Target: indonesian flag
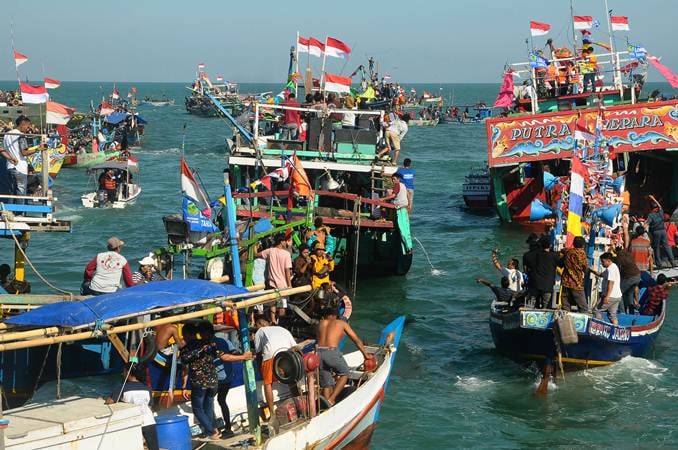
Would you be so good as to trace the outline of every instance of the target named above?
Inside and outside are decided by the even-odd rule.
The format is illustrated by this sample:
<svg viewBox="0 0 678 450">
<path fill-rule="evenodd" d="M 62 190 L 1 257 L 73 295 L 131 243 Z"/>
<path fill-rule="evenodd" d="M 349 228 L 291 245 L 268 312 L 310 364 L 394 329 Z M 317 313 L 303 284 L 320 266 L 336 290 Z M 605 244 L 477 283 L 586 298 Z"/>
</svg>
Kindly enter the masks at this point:
<svg viewBox="0 0 678 450">
<path fill-rule="evenodd" d="M 65 125 L 68 123 L 75 109 L 52 101 L 47 101 L 46 108 L 46 123 L 50 124 Z"/>
<path fill-rule="evenodd" d="M 198 70 L 204 70 L 206 66 L 205 65 L 205 64 L 201 62 L 202 63 L 199 63 L 197 67 L 198 67 Z"/>
<path fill-rule="evenodd" d="M 307 52 L 311 55 L 315 56 L 320 57 L 325 50 L 325 45 L 316 39 L 311 37 L 306 40 Z M 302 39 L 304 39 L 300 37 L 300 43 Z M 300 46 L 300 51 L 302 51 Z"/>
<path fill-rule="evenodd" d="M 111 98 L 115 100 L 119 99 L 119 91 L 115 86 L 111 94 Z"/>
<path fill-rule="evenodd" d="M 134 157 L 133 155 L 129 154 L 126 159 L 128 166 L 134 166 L 134 167 L 138 166 L 139 162 L 138 158 Z"/>
<path fill-rule="evenodd" d="M 546 23 L 543 23 L 534 21 L 530 21 L 530 28 L 531 34 L 534 38 L 534 36 L 539 36 L 546 35 L 550 29 L 550 25 Z"/>
<path fill-rule="evenodd" d="M 223 82 L 224 78 L 223 80 L 223 76 L 219 75 L 217 75 L 216 80 L 218 82 Z"/>
<path fill-rule="evenodd" d="M 180 165 L 181 169 L 181 187 L 182 191 L 190 200 L 203 206 L 211 204 L 207 196 L 200 186 L 186 162 L 182 157 Z"/>
<path fill-rule="evenodd" d="M 309 53 L 309 39 L 301 36 L 298 36 L 297 43 L 297 51 L 300 53 Z"/>
<path fill-rule="evenodd" d="M 17 68 L 22 64 L 28 61 L 28 57 L 16 51 L 14 51 L 15 66 Z"/>
<path fill-rule="evenodd" d="M 345 58 L 349 53 L 350 55 L 351 49 L 347 45 L 340 41 L 334 38 L 328 37 L 326 41 L 325 48 L 325 55 L 340 58 Z"/>
<path fill-rule="evenodd" d="M 574 29 L 579 30 L 587 30 L 592 28 L 593 24 L 593 20 L 592 16 L 574 16 L 573 19 L 574 25 Z"/>
<path fill-rule="evenodd" d="M 54 79 L 45 77 L 44 80 L 45 88 L 50 89 L 55 89 L 59 87 L 60 87 L 61 83 L 59 80 Z"/>
<path fill-rule="evenodd" d="M 250 186 L 253 189 L 262 184 L 266 189 L 271 190 L 271 183 L 274 179 L 274 181 L 282 182 L 288 179 L 292 165 L 288 158 L 283 167 L 276 169 L 270 173 L 269 173 L 260 179 L 253 182 Z"/>
<path fill-rule="evenodd" d="M 575 124 L 575 128 L 574 137 L 577 140 L 590 141 L 592 142 L 596 140 L 596 136 L 592 133 L 589 130 L 586 126 L 587 125 L 578 119 Z"/>
<path fill-rule="evenodd" d="M 32 85 L 20 82 L 20 90 L 23 104 L 39 104 L 46 103 L 49 98 L 49 94 L 44 86 L 32 86 Z"/>
<path fill-rule="evenodd" d="M 351 78 L 327 73 L 325 77 L 325 90 L 327 91 L 341 93 L 350 93 L 350 89 L 352 82 Z"/>
<path fill-rule="evenodd" d="M 101 105 L 100 106 L 100 115 L 102 116 L 106 116 L 112 114 L 115 110 L 112 105 L 105 101 L 102 101 Z"/>
<path fill-rule="evenodd" d="M 629 31 L 629 24 L 627 16 L 610 16 L 611 27 L 613 31 Z"/>
</svg>

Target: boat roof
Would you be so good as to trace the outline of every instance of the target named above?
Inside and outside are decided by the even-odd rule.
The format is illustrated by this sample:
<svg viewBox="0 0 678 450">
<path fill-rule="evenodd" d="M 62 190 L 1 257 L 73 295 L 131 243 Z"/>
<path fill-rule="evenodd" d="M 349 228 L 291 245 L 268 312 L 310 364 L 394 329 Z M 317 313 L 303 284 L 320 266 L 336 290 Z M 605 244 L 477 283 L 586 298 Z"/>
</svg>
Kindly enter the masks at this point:
<svg viewBox="0 0 678 450">
<path fill-rule="evenodd" d="M 87 170 L 92 171 L 110 169 L 126 170 L 132 172 L 139 172 L 139 168 L 138 164 L 131 164 L 127 161 L 107 161 L 92 166 Z"/>
<path fill-rule="evenodd" d="M 192 280 L 171 280 L 159 281 L 136 286 L 113 293 L 92 297 L 82 301 L 67 301 L 48 304 L 5 320 L 7 324 L 26 326 L 51 326 L 72 327 L 93 324 L 105 320 L 130 314 L 139 313 L 157 308 L 174 306 L 218 297 L 222 297 L 246 293 L 247 289 L 228 284 L 221 284 L 210 281 L 190 279 Z"/>
</svg>

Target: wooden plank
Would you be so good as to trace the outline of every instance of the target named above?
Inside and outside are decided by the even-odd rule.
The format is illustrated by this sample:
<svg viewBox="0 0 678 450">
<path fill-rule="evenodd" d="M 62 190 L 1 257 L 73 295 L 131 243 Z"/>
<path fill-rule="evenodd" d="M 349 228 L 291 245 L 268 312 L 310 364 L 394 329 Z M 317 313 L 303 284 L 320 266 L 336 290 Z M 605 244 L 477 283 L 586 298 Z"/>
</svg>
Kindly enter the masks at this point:
<svg viewBox="0 0 678 450">
<path fill-rule="evenodd" d="M 120 339 L 117 334 L 108 334 L 108 338 L 116 349 L 122 358 L 125 363 L 129 362 L 129 353 Z"/>
</svg>

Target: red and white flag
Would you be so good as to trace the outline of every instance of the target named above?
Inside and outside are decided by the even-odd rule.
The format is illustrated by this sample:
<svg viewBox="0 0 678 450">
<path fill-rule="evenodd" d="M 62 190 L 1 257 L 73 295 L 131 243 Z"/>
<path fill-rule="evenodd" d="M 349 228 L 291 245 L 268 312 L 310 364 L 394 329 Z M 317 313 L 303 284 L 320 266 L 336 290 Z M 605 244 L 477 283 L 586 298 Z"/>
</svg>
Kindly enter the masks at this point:
<svg viewBox="0 0 678 450">
<path fill-rule="evenodd" d="M 46 105 L 46 123 L 50 124 L 65 125 L 68 123 L 72 115 L 75 111 L 75 109 L 55 102 L 48 101 Z"/>
<path fill-rule="evenodd" d="M 60 87 L 61 83 L 59 80 L 54 79 L 45 77 L 44 80 L 45 87 L 48 89 L 55 89 L 59 87 Z"/>
<path fill-rule="evenodd" d="M 262 184 L 268 191 L 272 190 L 272 181 L 281 182 L 285 181 L 289 178 L 292 167 L 290 160 L 286 160 L 283 167 L 274 170 L 266 175 L 260 179 L 253 182 L 250 186 L 253 189 Z"/>
<path fill-rule="evenodd" d="M 325 55 L 340 58 L 345 58 L 349 53 L 350 55 L 351 49 L 346 44 L 334 38 L 328 37 L 326 41 L 325 48 Z"/>
<path fill-rule="evenodd" d="M 32 85 L 20 82 L 20 90 L 23 104 L 39 104 L 46 103 L 49 98 L 49 94 L 44 86 L 32 86 Z"/>
<path fill-rule="evenodd" d="M 298 53 L 308 53 L 309 51 L 309 39 L 301 36 L 298 36 L 297 43 L 297 49 Z"/>
<path fill-rule="evenodd" d="M 577 140 L 588 141 L 593 142 L 596 140 L 596 136 L 587 128 L 585 123 L 578 119 L 575 124 L 574 138 Z"/>
<path fill-rule="evenodd" d="M 111 94 L 111 98 L 115 100 L 119 99 L 119 91 L 115 86 Z"/>
<path fill-rule="evenodd" d="M 202 63 L 199 63 L 197 67 L 198 67 L 198 70 L 204 70 L 206 66 L 205 65 L 205 64 L 201 62 Z"/>
<path fill-rule="evenodd" d="M 17 68 L 22 64 L 28 61 L 28 57 L 16 51 L 14 51 L 15 66 Z"/>
<path fill-rule="evenodd" d="M 101 105 L 100 106 L 100 116 L 106 116 L 112 114 L 115 110 L 112 105 L 105 101 L 102 101 Z"/>
<path fill-rule="evenodd" d="M 611 27 L 613 31 L 629 31 L 629 22 L 627 16 L 610 16 Z"/>
<path fill-rule="evenodd" d="M 593 20 L 592 16 L 574 16 L 573 19 L 574 25 L 574 29 L 579 30 L 587 30 L 592 28 L 593 24 Z"/>
<path fill-rule="evenodd" d="M 224 78 L 223 80 L 223 76 L 219 75 L 217 75 L 216 78 L 216 82 L 223 82 Z"/>
<path fill-rule="evenodd" d="M 548 24 L 534 21 L 530 21 L 530 27 L 531 35 L 534 36 L 539 36 L 546 35 L 550 29 L 552 27 Z"/>
<path fill-rule="evenodd" d="M 298 47 L 298 51 L 301 53 L 308 53 L 311 55 L 320 57 L 325 50 L 325 45 L 316 39 L 311 37 L 312 38 L 305 38 L 300 36 L 297 43 Z"/>
<path fill-rule="evenodd" d="M 352 82 L 351 78 L 327 73 L 325 76 L 325 90 L 330 92 L 345 93 L 350 93 L 350 90 Z"/>
<path fill-rule="evenodd" d="M 208 206 L 210 203 L 207 196 L 200 186 L 186 162 L 182 157 L 180 165 L 181 165 L 181 187 L 182 191 L 189 199 L 203 207 Z"/>
</svg>

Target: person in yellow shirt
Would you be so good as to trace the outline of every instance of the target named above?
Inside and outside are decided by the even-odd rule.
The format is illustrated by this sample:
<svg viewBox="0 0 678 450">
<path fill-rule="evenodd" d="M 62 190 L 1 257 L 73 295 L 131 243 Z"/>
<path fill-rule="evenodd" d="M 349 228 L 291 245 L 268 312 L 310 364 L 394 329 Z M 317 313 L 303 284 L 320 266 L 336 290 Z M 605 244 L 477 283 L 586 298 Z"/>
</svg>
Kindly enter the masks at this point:
<svg viewBox="0 0 678 450">
<path fill-rule="evenodd" d="M 593 52 L 593 48 L 589 47 L 585 49 L 584 48 L 582 56 L 584 57 L 585 61 L 583 66 L 584 70 L 582 70 L 583 75 L 583 92 L 587 92 L 589 83 L 591 84 L 591 88 L 592 92 L 596 92 L 596 75 L 598 71 L 597 58 Z"/>
<path fill-rule="evenodd" d="M 324 283 L 329 283 L 330 281 L 329 273 L 334 270 L 334 261 L 332 255 L 326 253 L 324 246 L 318 242 L 314 246 L 314 254 L 311 255 L 312 269 L 311 284 L 314 289 L 319 288 Z"/>
</svg>

